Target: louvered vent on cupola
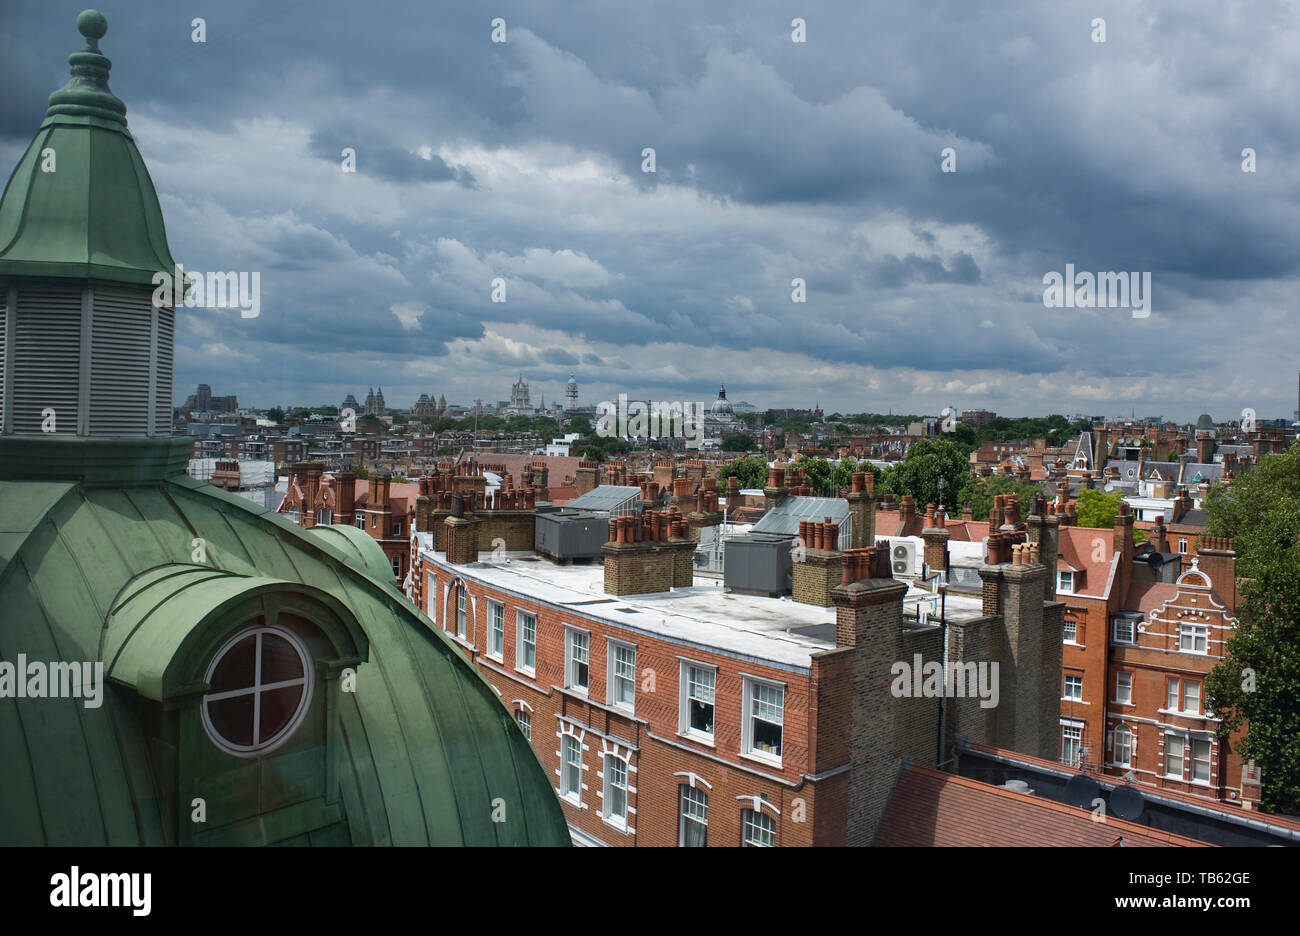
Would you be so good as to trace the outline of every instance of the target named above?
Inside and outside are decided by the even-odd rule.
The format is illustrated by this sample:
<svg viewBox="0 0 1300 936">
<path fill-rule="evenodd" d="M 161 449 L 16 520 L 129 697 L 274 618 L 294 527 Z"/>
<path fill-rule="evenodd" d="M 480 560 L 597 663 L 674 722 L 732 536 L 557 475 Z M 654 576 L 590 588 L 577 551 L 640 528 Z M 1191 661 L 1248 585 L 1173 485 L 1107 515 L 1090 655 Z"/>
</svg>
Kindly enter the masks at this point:
<svg viewBox="0 0 1300 936">
<path fill-rule="evenodd" d="M 0 434 L 143 438 L 172 434 L 175 311 L 153 305 L 159 273 L 172 276 L 180 272 L 169 250 L 157 194 L 126 123 L 126 107 L 108 88 L 111 63 L 98 46 L 108 27 L 102 14 L 88 9 L 76 21 L 87 45 L 70 56 L 71 76 L 67 86 L 51 94 L 46 116 L 0 198 Z"/>
</svg>

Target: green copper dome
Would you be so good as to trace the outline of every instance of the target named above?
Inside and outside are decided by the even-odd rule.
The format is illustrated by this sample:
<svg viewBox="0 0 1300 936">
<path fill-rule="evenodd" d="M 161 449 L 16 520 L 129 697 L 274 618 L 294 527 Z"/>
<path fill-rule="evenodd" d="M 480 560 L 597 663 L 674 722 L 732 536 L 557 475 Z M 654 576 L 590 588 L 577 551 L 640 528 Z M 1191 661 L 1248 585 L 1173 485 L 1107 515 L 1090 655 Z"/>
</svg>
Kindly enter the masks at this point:
<svg viewBox="0 0 1300 936">
<path fill-rule="evenodd" d="M 100 52 L 97 41 L 107 32 L 107 20 L 98 11 L 86 10 L 77 18 L 78 29 L 86 39 L 85 48 L 70 55 L 71 76 L 66 86 L 50 95 L 46 118 L 10 178 L 0 202 L 0 276 L 51 276 L 150 285 L 155 272 L 173 272 L 176 265 L 168 248 L 163 219 L 154 186 L 125 121 L 126 106 L 108 88 L 111 61 Z"/>
</svg>

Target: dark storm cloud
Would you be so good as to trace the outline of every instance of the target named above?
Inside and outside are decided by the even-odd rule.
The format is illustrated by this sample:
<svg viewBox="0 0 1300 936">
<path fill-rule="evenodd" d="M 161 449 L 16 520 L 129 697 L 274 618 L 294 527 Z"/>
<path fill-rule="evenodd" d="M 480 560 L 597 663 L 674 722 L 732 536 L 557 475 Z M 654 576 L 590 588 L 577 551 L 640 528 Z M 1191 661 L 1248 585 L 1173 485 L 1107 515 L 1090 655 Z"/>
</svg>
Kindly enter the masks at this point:
<svg viewBox="0 0 1300 936">
<path fill-rule="evenodd" d="M 952 0 L 914 4 L 665 0 L 649 6 L 504 0 L 490 10 L 471 4 L 241 0 L 186 12 L 160 0 L 105 11 L 113 80 L 164 203 L 172 249 L 190 268 L 263 270 L 263 318 L 180 333 L 179 383 L 210 382 L 205 366 L 251 388 L 327 388 L 331 373 L 350 388 L 386 377 L 396 394 L 442 384 L 464 396 L 501 397 L 505 371 L 539 367 L 534 380 L 612 381 L 642 371 L 646 386 L 701 388 L 761 366 L 772 402 L 866 367 L 931 375 L 899 399 L 937 410 L 954 384 L 1024 408 L 1047 392 L 1106 401 L 1099 380 L 1130 381 L 1141 402 L 1182 412 L 1186 372 L 1265 411 L 1289 399 L 1270 374 L 1296 370 L 1299 352 L 1278 342 L 1300 255 L 1297 212 L 1300 70 L 1295 9 L 1267 0 L 1245 12 L 1206 0 L 1119 7 L 1075 0 L 978 5 Z M 0 13 L 0 151 L 15 160 L 41 121 L 48 94 L 67 80 L 66 55 L 80 45 L 69 12 L 22 0 Z M 1068 264 L 1079 270 L 1150 270 L 1155 284 L 1153 317 L 1135 321 L 1123 310 L 1044 309 L 1041 277 Z M 345 178 L 338 165 L 345 146 L 357 149 L 357 174 Z M 808 42 L 790 42 L 790 19 L 806 19 Z M 190 42 L 192 17 L 206 18 L 207 43 Z M 1107 42 L 1090 41 L 1092 17 L 1107 18 Z M 1256 149 L 1259 172 L 1241 172 L 1242 148 Z M 507 21 L 508 42 L 489 41 L 494 16 Z M 792 278 L 806 279 L 807 303 L 791 303 Z M 641 172 L 644 148 L 654 147 L 657 172 Z M 939 171 L 944 148 L 954 150 L 957 172 Z M 495 280 L 506 282 L 508 301 L 493 301 Z M 877 407 L 845 398 L 842 410 Z"/>
</svg>

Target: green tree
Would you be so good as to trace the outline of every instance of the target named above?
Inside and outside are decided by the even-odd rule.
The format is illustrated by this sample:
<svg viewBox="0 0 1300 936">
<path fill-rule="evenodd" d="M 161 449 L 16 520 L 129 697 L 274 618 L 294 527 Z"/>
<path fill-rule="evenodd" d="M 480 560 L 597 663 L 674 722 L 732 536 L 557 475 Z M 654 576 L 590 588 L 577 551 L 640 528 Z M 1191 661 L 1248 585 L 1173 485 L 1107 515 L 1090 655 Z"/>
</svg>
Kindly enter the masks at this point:
<svg viewBox="0 0 1300 936">
<path fill-rule="evenodd" d="M 889 466 L 880 475 L 874 489 L 880 493 L 891 493 L 899 496 L 911 494 L 919 508 L 931 502 L 957 503 L 963 491 L 970 482 L 968 454 L 958 445 L 943 439 L 935 440 L 924 439 L 913 444 L 902 461 Z M 940 481 L 942 481 L 942 498 L 940 494 Z"/>
<path fill-rule="evenodd" d="M 1019 481 L 1012 475 L 997 475 L 987 478 L 974 479 L 962 490 L 958 506 L 971 506 L 973 520 L 987 522 L 996 495 L 1016 494 L 1019 498 L 1022 515 L 1028 515 L 1034 496 L 1041 492 L 1043 487 L 1041 483 Z"/>
<path fill-rule="evenodd" d="M 1077 513 L 1079 527 L 1102 528 L 1113 528 L 1115 518 L 1123 501 L 1123 493 L 1118 491 L 1109 493 L 1095 489 L 1082 489 L 1077 496 Z"/>
<path fill-rule="evenodd" d="M 836 490 L 851 485 L 852 475 L 857 472 L 866 470 L 869 465 L 860 468 L 855 460 L 850 457 L 845 457 L 836 465 L 832 474 L 832 482 Z"/>
<path fill-rule="evenodd" d="M 269 409 L 266 413 L 266 418 L 274 423 L 280 423 L 285 417 L 285 411 L 281 408 L 276 407 Z"/>
<path fill-rule="evenodd" d="M 719 465 L 718 474 L 720 481 L 720 487 L 726 487 L 725 480 L 732 476 L 737 476 L 740 487 L 752 489 L 765 487 L 769 473 L 768 464 L 765 459 L 756 457 L 750 457 L 738 459 Z"/>
<path fill-rule="evenodd" d="M 798 459 L 793 462 L 793 466 L 803 469 L 805 482 L 813 491 L 815 495 L 826 496 L 832 485 L 832 467 L 826 459 L 801 455 Z"/>
<path fill-rule="evenodd" d="M 738 432 L 727 434 L 721 441 L 721 450 L 727 452 L 748 452 L 753 446 L 753 440 L 745 433 Z"/>
<path fill-rule="evenodd" d="M 360 466 L 355 466 L 352 470 L 357 479 L 365 480 L 368 479 L 369 471 L 367 468 Z"/>
<path fill-rule="evenodd" d="M 1206 504 L 1209 535 L 1233 537 L 1238 560 L 1238 574 L 1243 577 L 1238 625 L 1226 643 L 1226 655 L 1206 679 L 1206 704 L 1221 720 L 1218 732 L 1221 738 L 1246 726 L 1236 749 L 1243 759 L 1254 759 L 1261 769 L 1261 805 L 1265 810 L 1293 814 L 1300 812 L 1300 748 L 1295 739 L 1300 736 L 1300 445 L 1297 441 L 1286 453 L 1263 456 L 1253 471 L 1230 484 L 1213 487 Z"/>
</svg>

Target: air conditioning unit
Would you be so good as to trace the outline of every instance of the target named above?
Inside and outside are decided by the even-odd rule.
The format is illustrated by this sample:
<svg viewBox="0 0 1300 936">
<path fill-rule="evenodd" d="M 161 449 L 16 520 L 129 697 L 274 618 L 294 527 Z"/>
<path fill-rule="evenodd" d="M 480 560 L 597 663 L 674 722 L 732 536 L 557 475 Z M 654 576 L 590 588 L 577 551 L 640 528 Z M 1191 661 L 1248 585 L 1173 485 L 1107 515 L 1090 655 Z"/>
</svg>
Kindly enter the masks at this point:
<svg viewBox="0 0 1300 936">
<path fill-rule="evenodd" d="M 905 575 L 910 576 L 914 574 L 916 558 L 916 545 L 909 540 L 898 539 L 891 542 L 890 551 L 891 572 L 894 576 Z"/>
</svg>

